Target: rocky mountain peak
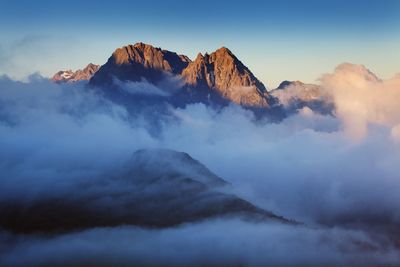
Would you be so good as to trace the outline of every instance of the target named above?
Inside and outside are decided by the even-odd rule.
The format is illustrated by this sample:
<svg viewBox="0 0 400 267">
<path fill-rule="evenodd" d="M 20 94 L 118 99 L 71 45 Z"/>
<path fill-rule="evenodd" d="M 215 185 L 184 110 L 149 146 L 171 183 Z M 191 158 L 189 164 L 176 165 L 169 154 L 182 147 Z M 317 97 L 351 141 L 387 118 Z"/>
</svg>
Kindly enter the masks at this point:
<svg viewBox="0 0 400 267">
<path fill-rule="evenodd" d="M 220 48 L 216 50 L 213 54 L 223 56 L 229 56 L 235 58 L 237 57 L 227 48 L 223 46 L 223 47 Z"/>
<path fill-rule="evenodd" d="M 65 70 L 57 72 L 51 79 L 52 81 L 59 82 L 75 82 L 79 81 L 88 80 L 97 72 L 100 67 L 101 66 L 97 65 L 90 63 L 84 69 L 80 69 L 75 71 L 69 70 Z"/>
<path fill-rule="evenodd" d="M 124 46 L 115 50 L 115 51 L 108 60 L 90 80 L 90 84 L 96 86 L 113 85 L 115 79 L 123 81 L 141 81 L 144 79 L 148 82 L 156 85 L 162 82 L 169 77 L 174 76 L 182 82 L 183 89 L 179 94 L 179 101 L 188 102 L 233 102 L 243 106 L 261 108 L 270 106 L 271 98 L 265 87 L 243 63 L 226 47 L 222 47 L 211 53 L 198 54 L 195 60 L 191 61 L 188 57 L 144 43 L 135 43 L 137 44 Z"/>
<path fill-rule="evenodd" d="M 111 84 L 114 78 L 117 78 L 121 80 L 138 81 L 145 79 L 149 82 L 155 83 L 163 79 L 165 73 L 169 73 L 175 75 L 179 75 L 185 67 L 189 64 L 190 60 L 187 56 L 177 54 L 177 53 L 161 49 L 145 43 L 135 43 L 137 44 L 124 46 L 115 50 L 114 52 L 108 60 L 100 69 L 97 75 L 94 76 L 90 81 L 92 85 L 98 85 Z"/>
<path fill-rule="evenodd" d="M 135 63 L 144 65 L 145 68 L 149 68 L 158 69 L 175 73 L 180 73 L 190 60 L 185 56 L 181 56 L 173 52 L 166 50 L 162 50 L 161 48 L 157 48 L 151 45 L 139 42 L 133 45 L 130 45 L 119 48 L 114 52 L 112 57 L 116 65 L 133 64 Z"/>
<path fill-rule="evenodd" d="M 202 53 L 198 53 L 195 60 L 196 61 L 204 60 L 204 57 Z"/>
<path fill-rule="evenodd" d="M 89 75 L 90 76 L 89 79 L 93 76 L 96 71 L 97 73 L 97 71 L 100 67 L 101 66 L 91 63 L 90 63 L 83 69 L 83 73 L 85 73 Z"/>
<path fill-rule="evenodd" d="M 323 114 L 332 114 L 334 107 L 333 100 L 331 94 L 327 91 L 321 86 L 316 84 L 310 84 L 304 83 L 300 81 L 289 81 L 285 80 L 275 89 L 270 92 L 270 94 L 279 100 L 279 101 L 288 112 L 296 112 L 300 109 L 307 107 L 311 109 L 315 112 Z"/>
<path fill-rule="evenodd" d="M 286 80 L 282 82 L 281 82 L 277 88 L 275 89 L 284 89 L 290 86 L 303 86 L 304 84 L 303 82 L 299 81 L 290 81 Z"/>
<path fill-rule="evenodd" d="M 191 86 L 201 88 L 207 88 L 215 91 L 224 98 L 241 105 L 248 106 L 265 107 L 269 105 L 269 97 L 265 87 L 251 72 L 229 49 L 223 47 L 208 55 L 207 52 L 205 55 L 199 54 L 195 60 L 189 64 L 187 68 L 182 71 L 182 76 L 186 83 Z"/>
</svg>

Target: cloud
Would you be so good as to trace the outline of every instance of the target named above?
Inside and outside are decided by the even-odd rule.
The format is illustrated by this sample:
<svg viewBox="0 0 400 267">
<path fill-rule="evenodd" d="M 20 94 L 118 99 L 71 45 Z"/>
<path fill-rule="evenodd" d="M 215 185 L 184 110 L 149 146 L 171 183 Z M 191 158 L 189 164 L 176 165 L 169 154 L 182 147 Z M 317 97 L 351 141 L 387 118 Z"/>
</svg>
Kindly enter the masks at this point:
<svg viewBox="0 0 400 267">
<path fill-rule="evenodd" d="M 3 240 L 8 238 L 10 245 L 5 249 L 6 253 L 0 260 L 0 264 L 7 266 L 80 266 L 84 265 L 107 266 L 129 266 L 133 265 L 148 266 L 222 266 L 263 266 L 267 265 L 280 266 L 352 266 L 356 265 L 369 266 L 382 266 L 399 263 L 399 255 L 394 248 L 381 239 L 374 239 L 365 235 L 361 232 L 336 229 L 322 230 L 278 224 L 259 224 L 246 222 L 238 220 L 213 220 L 200 223 L 183 225 L 179 227 L 160 230 L 142 229 L 134 227 L 110 228 L 101 228 L 50 237 L 31 236 L 11 238 L 3 235 Z"/>
<path fill-rule="evenodd" d="M 253 119 L 252 114 L 234 106 L 228 107 L 220 112 L 212 111 L 201 105 L 193 105 L 183 109 L 176 110 L 182 120 L 165 128 L 162 136 L 163 146 L 187 152 L 204 163 L 219 175 L 231 182 L 240 190 L 248 198 L 268 209 L 287 217 L 309 222 L 342 223 L 346 220 L 355 222 L 362 217 L 375 217 L 387 222 L 398 222 L 398 189 L 399 184 L 397 162 L 400 158 L 398 146 L 393 143 L 389 129 L 377 127 L 372 129 L 368 138 L 359 143 L 354 143 L 340 128 L 340 120 L 332 117 L 316 114 L 306 108 L 296 115 L 290 117 L 278 124 L 258 122 Z"/>
<path fill-rule="evenodd" d="M 135 95 L 141 95 L 158 96 L 165 97 L 169 95 L 166 91 L 164 91 L 156 86 L 148 83 L 145 79 L 139 82 L 135 82 L 129 81 L 123 82 L 115 78 L 114 83 L 118 86 L 124 91 L 130 94 Z"/>
<path fill-rule="evenodd" d="M 143 127 L 133 125 L 141 122 L 131 122 L 125 107 L 116 105 L 86 89 L 81 85 L 67 86 L 60 86 L 43 79 L 24 83 L 3 79 L 0 83 L 1 90 L 0 125 L 0 132 L 2 149 L 0 153 L 1 171 L 4 175 L 3 180 L 11 182 L 20 176 L 30 176 L 34 179 L 39 177 L 53 179 L 57 179 L 58 175 L 50 177 L 52 172 L 58 173 L 62 176 L 83 169 L 97 172 L 101 171 L 132 154 L 133 151 L 147 145 L 151 146 L 153 139 Z M 68 169 L 72 170 L 66 173 Z"/>
<path fill-rule="evenodd" d="M 332 114 L 334 109 L 334 105 L 331 93 L 320 85 L 310 84 L 306 84 L 296 81 L 289 84 L 285 87 L 271 91 L 271 94 L 275 97 L 279 99 L 280 105 L 281 103 L 288 113 L 292 113 L 295 112 L 299 109 L 306 107 L 311 108 L 315 112 L 323 114 Z"/>
<path fill-rule="evenodd" d="M 116 103 L 98 94 L 96 89 L 88 89 L 82 84 L 54 84 L 35 75 L 26 82 L 15 82 L 3 76 L 0 80 L 0 169 L 1 176 L 0 201 L 9 201 L 39 199 L 50 194 L 73 196 L 85 187 L 75 187 L 84 177 L 91 178 L 117 171 L 138 148 L 168 148 L 186 152 L 232 184 L 233 192 L 257 205 L 281 215 L 304 222 L 314 228 L 256 224 L 248 222 L 219 220 L 157 231 L 134 228 L 103 228 L 51 236 L 1 234 L 0 251 L 3 262 L 14 266 L 62 264 L 52 255 L 64 255 L 60 259 L 67 263 L 91 263 L 97 259 L 107 266 L 111 262 L 128 265 L 133 262 L 154 265 L 154 253 L 161 259 L 174 265 L 204 260 L 219 265 L 226 263 L 289 265 L 301 262 L 308 266 L 329 263 L 340 266 L 397 264 L 400 251 L 394 245 L 399 238 L 400 210 L 400 178 L 398 165 L 400 161 L 399 114 L 395 101 L 398 97 L 398 79 L 381 81 L 362 68 L 345 67 L 323 77 L 321 84 L 334 93 L 337 117 L 319 114 L 306 107 L 278 123 L 257 119 L 251 111 L 232 105 L 217 110 L 202 104 L 192 104 L 178 109 L 167 103 L 161 109 L 158 102 L 135 102 L 134 107 Z M 139 86 L 144 90 L 152 87 L 143 83 Z M 117 208 L 117 203 L 109 208 Z"/>
<path fill-rule="evenodd" d="M 345 130 L 352 138 L 357 139 L 363 138 L 367 135 L 369 124 L 378 124 L 392 127 L 400 123 L 400 107 L 397 102 L 400 97 L 400 80 L 398 76 L 388 80 L 381 80 L 364 66 L 345 63 L 336 68 L 334 73 L 324 75 L 321 79 L 323 86 L 332 92 L 335 102 L 337 115 L 343 122 Z"/>
<path fill-rule="evenodd" d="M 393 139 L 397 142 L 400 142 L 400 124 L 395 126 L 394 126 L 391 131 L 391 135 Z"/>
</svg>

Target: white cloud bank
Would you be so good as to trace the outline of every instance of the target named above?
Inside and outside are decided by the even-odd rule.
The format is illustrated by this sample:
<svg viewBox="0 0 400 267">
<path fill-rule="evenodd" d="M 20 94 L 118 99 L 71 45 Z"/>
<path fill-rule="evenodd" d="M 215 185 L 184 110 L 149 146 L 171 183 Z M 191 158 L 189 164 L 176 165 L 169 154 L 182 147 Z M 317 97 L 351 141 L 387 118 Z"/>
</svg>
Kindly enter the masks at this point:
<svg viewBox="0 0 400 267">
<path fill-rule="evenodd" d="M 397 103 L 400 98 L 400 76 L 396 76 L 391 79 L 382 81 L 371 72 L 363 66 L 345 63 L 338 66 L 333 73 L 324 75 L 321 80 L 324 87 L 332 92 L 336 106 L 338 117 L 342 119 L 346 132 L 352 137 L 356 139 L 362 138 L 367 135 L 369 124 L 378 124 L 393 127 L 400 123 L 400 105 Z"/>
</svg>

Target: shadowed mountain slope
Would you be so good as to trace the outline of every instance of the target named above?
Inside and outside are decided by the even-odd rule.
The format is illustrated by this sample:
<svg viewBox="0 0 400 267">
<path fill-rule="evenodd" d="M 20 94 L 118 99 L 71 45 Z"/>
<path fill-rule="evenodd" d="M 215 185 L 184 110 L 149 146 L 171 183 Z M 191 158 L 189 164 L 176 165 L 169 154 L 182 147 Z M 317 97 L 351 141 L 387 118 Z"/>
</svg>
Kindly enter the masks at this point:
<svg viewBox="0 0 400 267">
<path fill-rule="evenodd" d="M 2 199 L 0 209 L 0 227 L 15 232 L 48 232 L 76 230 L 97 227 L 127 225 L 135 225 L 147 227 L 166 227 L 221 216 L 240 216 L 248 219 L 267 220 L 276 220 L 284 223 L 288 221 L 256 206 L 224 190 L 227 184 L 224 180 L 215 175 L 203 165 L 185 153 L 161 149 L 152 149 L 148 150 L 140 150 L 134 153 L 132 159 L 128 162 L 120 170 L 97 177 L 85 177 L 81 179 L 68 181 L 59 181 L 63 187 L 68 185 L 69 190 L 54 190 L 50 187 L 45 189 L 45 193 L 36 198 L 32 198 L 28 201 Z M 35 190 L 27 188 L 27 198 Z"/>
</svg>

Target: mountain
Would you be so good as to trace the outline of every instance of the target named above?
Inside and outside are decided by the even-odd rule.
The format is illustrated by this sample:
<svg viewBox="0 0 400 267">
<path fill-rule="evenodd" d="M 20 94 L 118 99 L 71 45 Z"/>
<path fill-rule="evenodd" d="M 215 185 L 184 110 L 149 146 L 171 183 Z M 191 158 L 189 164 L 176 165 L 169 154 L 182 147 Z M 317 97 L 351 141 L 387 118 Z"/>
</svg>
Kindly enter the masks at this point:
<svg viewBox="0 0 400 267">
<path fill-rule="evenodd" d="M 321 86 L 314 84 L 306 84 L 300 81 L 283 81 L 276 89 L 271 91 L 271 94 L 277 97 L 283 105 L 290 105 L 290 103 L 301 101 L 302 102 L 311 102 L 316 100 L 320 100 L 322 98 L 323 94 Z"/>
<path fill-rule="evenodd" d="M 58 72 L 50 79 L 56 82 L 75 82 L 85 80 L 89 80 L 98 70 L 100 66 L 90 63 L 84 69 L 80 69 L 76 71 L 69 70 L 61 71 Z"/>
<path fill-rule="evenodd" d="M 332 96 L 325 90 L 320 85 L 312 84 L 306 84 L 300 81 L 283 81 L 278 87 L 270 92 L 270 94 L 278 99 L 280 103 L 284 106 L 286 110 L 290 112 L 294 112 L 305 107 L 307 107 L 317 112 L 324 114 L 331 114 L 334 108 Z"/>
<path fill-rule="evenodd" d="M 303 82 L 299 81 L 292 81 L 284 80 L 286 81 L 282 81 L 276 89 L 280 89 L 282 90 L 287 88 L 291 86 L 301 86 L 306 85 Z"/>
<path fill-rule="evenodd" d="M 179 75 L 185 67 L 189 64 L 190 60 L 187 56 L 177 54 L 173 52 L 142 43 L 137 43 L 134 45 L 129 45 L 116 49 L 106 63 L 100 67 L 99 71 L 91 78 L 90 83 L 91 85 L 100 86 L 108 86 L 113 84 L 115 78 L 116 78 L 122 81 L 132 81 L 137 82 L 144 79 L 153 84 L 156 84 L 165 78 L 165 74 Z"/>
<path fill-rule="evenodd" d="M 199 54 L 193 62 L 189 63 L 188 67 L 183 70 L 182 75 L 186 85 L 202 90 L 210 90 L 225 99 L 244 106 L 261 107 L 268 107 L 270 97 L 267 92 L 265 87 L 252 73 L 229 49 L 223 47 L 210 54 Z"/>
<path fill-rule="evenodd" d="M 202 164 L 186 153 L 163 149 L 146 149 L 135 152 L 130 160 L 118 170 L 95 177 L 72 178 L 58 185 L 58 190 L 48 188 L 38 197 L 27 197 L 28 201 L 12 199 L 8 201 L 4 200 L 0 208 L 0 228 L 19 233 L 50 232 L 78 230 L 95 227 L 134 225 L 146 227 L 165 227 L 212 218 L 230 216 L 253 220 L 271 220 L 283 223 L 291 222 L 270 212 L 262 209 L 239 197 L 229 192 L 229 184 L 213 173 Z M 37 188 L 26 188 L 26 196 L 32 195 L 37 196 Z M 66 186 L 69 190 L 63 190 L 60 186 Z M 73 191 L 73 195 L 66 193 Z"/>
<path fill-rule="evenodd" d="M 180 90 L 176 90 L 175 100 L 183 102 L 233 102 L 248 107 L 264 108 L 269 107 L 273 100 L 264 86 L 238 58 L 228 49 L 223 47 L 212 53 L 203 55 L 199 54 L 193 62 L 186 56 L 173 52 L 142 43 L 117 48 L 108 60 L 94 75 L 90 80 L 90 85 L 93 86 L 107 88 L 114 88 L 121 84 L 115 80 L 124 81 L 141 82 L 144 80 L 153 85 L 159 85 L 164 83 L 169 79 L 178 79 Z"/>
</svg>

